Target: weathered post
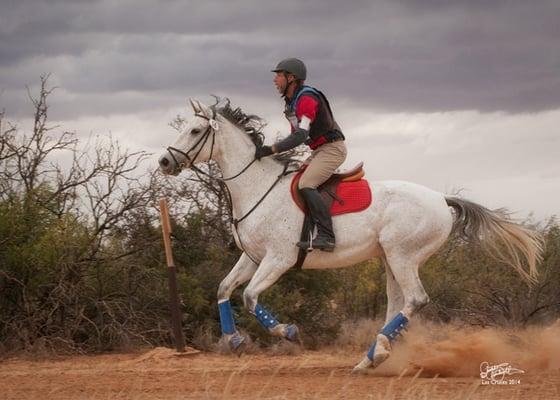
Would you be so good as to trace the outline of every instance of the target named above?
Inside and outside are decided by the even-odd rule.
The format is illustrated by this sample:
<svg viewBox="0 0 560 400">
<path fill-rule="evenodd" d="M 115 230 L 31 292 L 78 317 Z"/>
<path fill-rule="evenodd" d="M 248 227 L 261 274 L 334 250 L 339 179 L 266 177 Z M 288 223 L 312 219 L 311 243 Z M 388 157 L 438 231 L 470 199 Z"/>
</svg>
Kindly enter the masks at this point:
<svg viewBox="0 0 560 400">
<path fill-rule="evenodd" d="M 168 274 L 169 298 L 169 302 L 171 314 L 171 321 L 175 342 L 177 352 L 185 352 L 185 344 L 182 332 L 181 316 L 179 302 L 176 274 L 176 270 L 173 259 L 170 237 L 171 228 L 167 203 L 166 198 L 161 198 L 159 201 L 162 227 Z"/>
</svg>

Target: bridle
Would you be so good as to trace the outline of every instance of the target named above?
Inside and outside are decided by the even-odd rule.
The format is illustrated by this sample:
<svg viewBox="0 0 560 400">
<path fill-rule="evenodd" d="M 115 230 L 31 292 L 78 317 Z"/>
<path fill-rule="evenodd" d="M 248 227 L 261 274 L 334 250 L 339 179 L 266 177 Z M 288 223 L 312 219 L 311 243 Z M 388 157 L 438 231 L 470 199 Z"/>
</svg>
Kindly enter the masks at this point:
<svg viewBox="0 0 560 400">
<path fill-rule="evenodd" d="M 233 209 L 230 191 L 225 182 L 232 180 L 240 176 L 246 171 L 257 161 L 256 157 L 245 166 L 239 173 L 227 178 L 221 178 L 213 176 L 207 173 L 194 165 L 202 149 L 211 137 L 211 142 L 210 159 L 212 158 L 215 142 L 215 135 L 219 127 L 216 117 L 216 111 L 211 107 L 213 114 L 211 118 L 205 115 L 196 112 L 195 115 L 208 121 L 208 126 L 198 141 L 189 149 L 185 152 L 172 146 L 167 147 L 168 152 L 174 161 L 177 168 L 181 169 L 187 165 L 196 172 L 206 176 L 213 180 L 217 180 L 221 187 L 225 188 L 227 195 L 228 204 L 230 211 L 230 221 L 236 229 L 239 223 L 248 217 L 262 202 L 279 182 L 283 176 L 296 171 L 287 171 L 288 164 L 285 165 L 283 170 L 272 185 L 257 203 L 246 213 L 242 217 L 237 219 L 233 218 Z M 182 154 L 189 164 L 183 163 L 179 163 L 174 154 Z M 189 154 L 194 151 L 200 144 L 200 147 L 192 158 Z"/>
<path fill-rule="evenodd" d="M 213 176 L 207 173 L 194 165 L 195 162 L 203 148 L 212 135 L 211 141 L 210 160 L 212 157 L 214 149 L 216 131 L 220 128 L 216 119 L 216 111 L 211 107 L 213 114 L 211 118 L 199 113 L 194 114 L 208 121 L 208 126 L 198 141 L 189 149 L 185 152 L 172 146 L 167 147 L 167 150 L 179 170 L 188 165 L 184 163 L 179 163 L 174 153 L 180 154 L 185 157 L 191 168 L 196 172 L 208 177 L 212 180 L 217 180 L 220 186 L 227 196 L 226 198 L 229 211 L 229 219 L 235 230 L 240 246 L 243 251 L 254 263 L 258 264 L 245 250 L 239 234 L 237 231 L 238 224 L 247 218 L 264 200 L 283 177 L 295 171 L 287 171 L 289 165 L 286 163 L 282 172 L 271 186 L 256 204 L 240 218 L 233 218 L 233 212 L 232 197 L 229 189 L 225 182 L 235 179 L 244 173 L 249 167 L 255 163 L 256 157 L 245 166 L 239 173 L 227 178 L 221 178 Z M 193 157 L 189 156 L 200 144 L 200 147 Z"/>
<path fill-rule="evenodd" d="M 208 120 L 208 126 L 200 138 L 190 149 L 185 152 L 172 146 L 167 147 L 168 152 L 174 161 L 176 166 L 181 169 L 185 166 L 185 163 L 179 163 L 174 154 L 177 153 L 185 157 L 189 163 L 191 168 L 197 172 L 206 176 L 212 179 L 217 179 L 224 182 L 232 180 L 244 173 L 257 159 L 255 158 L 246 165 L 239 173 L 227 178 L 217 178 L 210 175 L 194 165 L 195 162 L 211 134 L 212 136 L 212 140 L 209 160 L 212 159 L 214 149 L 216 132 L 219 128 L 218 123 L 216 120 L 216 112 L 214 108 L 212 108 L 213 116 L 210 118 L 203 114 L 196 113 L 195 116 Z M 202 143 L 193 158 L 188 155 L 195 150 L 200 143 Z"/>
</svg>

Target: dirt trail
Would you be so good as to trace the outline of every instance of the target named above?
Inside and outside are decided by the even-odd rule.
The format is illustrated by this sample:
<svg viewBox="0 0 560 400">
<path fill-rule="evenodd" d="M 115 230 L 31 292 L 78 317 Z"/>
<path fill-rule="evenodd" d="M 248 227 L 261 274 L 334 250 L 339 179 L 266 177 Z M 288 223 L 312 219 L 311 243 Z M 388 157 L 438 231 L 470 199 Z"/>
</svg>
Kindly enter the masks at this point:
<svg viewBox="0 0 560 400">
<path fill-rule="evenodd" d="M 365 376 L 353 376 L 349 372 L 361 353 L 307 352 L 294 356 L 258 354 L 239 357 L 202 353 L 179 357 L 175 356 L 171 350 L 159 348 L 143 354 L 85 356 L 46 361 L 6 360 L 0 364 L 0 398 L 5 399 L 210 399 L 368 399 L 408 399 L 413 398 L 436 399 L 546 399 L 560 398 L 560 374 L 559 370 L 529 371 L 524 374 L 511 376 L 520 379 L 520 384 L 482 386 L 480 376 L 460 377 L 386 376 L 395 365 L 389 361 L 384 369 Z"/>
<path fill-rule="evenodd" d="M 501 332 L 490 330 L 468 330 L 425 326 L 408 333 L 394 350 L 390 359 L 378 369 L 366 375 L 356 376 L 350 374 L 352 368 L 363 355 L 363 350 L 352 350 L 355 346 L 317 351 L 300 351 L 290 355 L 279 355 L 270 350 L 239 357 L 212 353 L 194 352 L 179 357 L 172 349 L 158 348 L 134 354 L 117 354 L 32 360 L 17 358 L 0 361 L 0 399 L 229 399 L 509 399 L 560 399 L 560 325 L 543 329 L 533 329 L 520 332 Z M 483 384 L 480 374 L 480 365 L 483 360 L 491 364 L 508 363 L 525 372 L 506 376 L 501 384 Z"/>
</svg>

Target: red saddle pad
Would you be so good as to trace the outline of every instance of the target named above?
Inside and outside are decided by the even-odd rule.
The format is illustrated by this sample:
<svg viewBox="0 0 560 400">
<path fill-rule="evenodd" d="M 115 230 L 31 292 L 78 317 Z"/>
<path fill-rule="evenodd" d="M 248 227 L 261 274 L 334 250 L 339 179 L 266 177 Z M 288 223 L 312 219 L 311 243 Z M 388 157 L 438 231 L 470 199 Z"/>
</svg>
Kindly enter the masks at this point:
<svg viewBox="0 0 560 400">
<path fill-rule="evenodd" d="M 352 182 L 342 182 L 337 186 L 336 195 L 342 200 L 342 204 L 335 200 L 333 202 L 330 211 L 332 216 L 346 213 L 359 212 L 369 207 L 372 201 L 372 196 L 368 181 L 364 179 Z"/>
<path fill-rule="evenodd" d="M 369 207 L 372 201 L 372 195 L 368 181 L 364 179 L 350 182 L 340 182 L 336 188 L 336 196 L 342 201 L 340 202 L 335 199 L 331 205 L 330 212 L 332 216 L 348 213 L 357 212 L 361 211 Z M 305 213 L 305 204 L 297 188 L 297 184 L 301 175 L 301 172 L 294 176 L 291 186 L 291 190 L 292 198 L 299 208 Z"/>
</svg>

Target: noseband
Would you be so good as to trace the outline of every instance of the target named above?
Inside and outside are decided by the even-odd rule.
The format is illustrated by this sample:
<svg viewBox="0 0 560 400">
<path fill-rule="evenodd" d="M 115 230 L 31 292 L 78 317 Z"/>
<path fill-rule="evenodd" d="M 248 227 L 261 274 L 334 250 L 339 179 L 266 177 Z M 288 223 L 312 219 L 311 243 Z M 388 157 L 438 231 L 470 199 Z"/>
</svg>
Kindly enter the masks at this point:
<svg viewBox="0 0 560 400">
<path fill-rule="evenodd" d="M 212 135 L 212 141 L 210 157 L 211 158 L 213 153 L 217 123 L 215 121 L 216 112 L 212 108 L 213 114 L 212 118 L 208 118 L 207 116 L 200 114 L 196 114 L 194 115 L 205 119 L 209 121 L 208 127 L 198 141 L 189 149 L 185 152 L 175 147 L 170 146 L 166 149 L 175 163 L 176 167 L 180 170 L 188 164 L 185 163 L 179 163 L 174 153 L 178 153 L 185 157 L 191 168 L 198 172 L 208 176 L 209 175 L 194 165 L 194 163 L 211 135 Z M 188 155 L 196 149 L 200 144 L 200 148 L 196 152 L 192 158 Z"/>
<path fill-rule="evenodd" d="M 209 125 L 201 137 L 190 149 L 185 152 L 172 146 L 167 147 L 168 152 L 178 168 L 186 166 L 186 163 L 179 163 L 174 153 L 178 153 L 185 157 L 193 170 L 210 178 L 224 181 L 228 181 L 236 178 L 245 172 L 257 159 L 255 158 L 238 173 L 233 176 L 226 178 L 218 178 L 211 176 L 194 165 L 197 158 L 211 135 L 212 135 L 212 140 L 209 160 L 212 158 L 215 142 L 215 135 L 218 128 L 218 124 L 216 120 L 216 112 L 214 108 L 211 109 L 213 113 L 212 118 L 210 118 L 202 114 L 196 114 L 194 115 L 207 120 Z M 199 144 L 202 144 L 192 159 L 189 154 L 196 149 Z"/>
</svg>

